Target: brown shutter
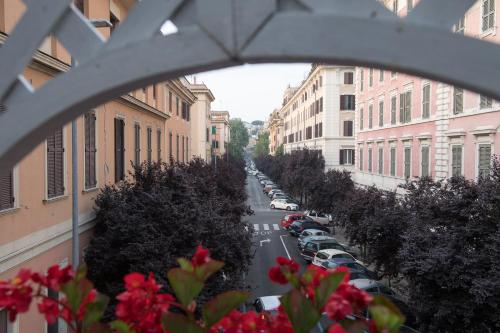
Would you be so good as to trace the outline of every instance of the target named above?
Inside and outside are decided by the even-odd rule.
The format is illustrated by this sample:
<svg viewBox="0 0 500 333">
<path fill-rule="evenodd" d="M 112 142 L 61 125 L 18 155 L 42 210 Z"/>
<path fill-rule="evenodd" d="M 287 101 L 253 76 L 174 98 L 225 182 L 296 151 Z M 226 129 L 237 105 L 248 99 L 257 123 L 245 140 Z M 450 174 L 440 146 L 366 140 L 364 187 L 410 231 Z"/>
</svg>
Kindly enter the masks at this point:
<svg viewBox="0 0 500 333">
<path fill-rule="evenodd" d="M 47 138 L 47 194 L 48 198 L 56 197 L 55 182 L 55 139 L 53 134 Z"/>
<path fill-rule="evenodd" d="M 152 159 L 152 130 L 149 126 L 147 129 L 147 159 L 148 163 L 151 163 Z"/>
<path fill-rule="evenodd" d="M 135 144 L 134 161 L 136 165 L 139 165 L 141 163 L 140 156 L 140 126 L 139 124 L 135 124 L 134 127 L 135 140 Z"/>
<path fill-rule="evenodd" d="M 0 210 L 10 209 L 14 207 L 13 184 L 13 171 L 11 170 L 5 174 L 0 174 Z"/>
<path fill-rule="evenodd" d="M 63 132 L 61 128 L 51 136 L 47 138 L 47 190 L 48 198 L 53 198 L 64 194 L 64 155 Z"/>
<path fill-rule="evenodd" d="M 117 182 L 124 179 L 124 121 L 120 119 L 115 118 L 114 123 L 115 121 L 115 182 Z"/>
<path fill-rule="evenodd" d="M 161 161 L 161 146 L 162 141 L 161 134 L 162 133 L 160 129 L 158 129 L 157 132 L 157 161 Z"/>
<path fill-rule="evenodd" d="M 85 116 L 85 188 L 93 188 L 97 185 L 96 172 L 96 144 L 95 140 L 96 134 L 96 130 L 95 126 L 96 122 L 96 117 L 94 113 L 87 113 Z"/>
</svg>

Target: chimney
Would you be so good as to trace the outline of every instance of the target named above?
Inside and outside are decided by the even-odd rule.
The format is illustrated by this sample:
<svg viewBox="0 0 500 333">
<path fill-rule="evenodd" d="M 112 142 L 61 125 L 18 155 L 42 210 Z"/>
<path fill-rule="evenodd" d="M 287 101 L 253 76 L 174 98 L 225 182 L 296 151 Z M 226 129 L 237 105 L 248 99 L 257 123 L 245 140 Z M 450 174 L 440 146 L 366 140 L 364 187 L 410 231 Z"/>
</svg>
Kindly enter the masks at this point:
<svg viewBox="0 0 500 333">
<path fill-rule="evenodd" d="M 193 76 L 194 84 L 196 84 L 196 76 Z"/>
</svg>

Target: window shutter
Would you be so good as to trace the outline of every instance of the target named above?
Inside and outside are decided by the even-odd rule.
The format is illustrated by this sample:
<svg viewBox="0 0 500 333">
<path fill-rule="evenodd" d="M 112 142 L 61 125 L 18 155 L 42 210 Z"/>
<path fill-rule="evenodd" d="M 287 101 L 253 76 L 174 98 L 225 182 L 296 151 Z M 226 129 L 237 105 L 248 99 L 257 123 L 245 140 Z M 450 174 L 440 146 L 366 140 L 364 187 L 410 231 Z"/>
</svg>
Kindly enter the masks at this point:
<svg viewBox="0 0 500 333">
<path fill-rule="evenodd" d="M 13 171 L 11 170 L 5 174 L 0 174 L 0 211 L 14 207 L 13 183 Z"/>
<path fill-rule="evenodd" d="M 47 138 L 47 194 L 48 198 L 53 198 L 64 194 L 64 155 L 63 134 L 63 130 L 61 129 L 54 133 L 54 134 Z"/>
<path fill-rule="evenodd" d="M 478 166 L 479 176 L 484 178 L 489 177 L 490 173 L 491 157 L 491 146 L 489 145 L 480 145 L 479 150 L 479 164 Z"/>
<path fill-rule="evenodd" d="M 409 92 L 406 92 L 405 101 L 405 122 L 407 123 L 411 122 L 411 91 L 407 91 Z"/>
<path fill-rule="evenodd" d="M 88 112 L 90 113 L 85 114 L 84 121 L 85 119 L 85 188 L 87 189 L 95 187 L 97 183 L 96 174 L 96 144 L 95 140 L 96 136 L 96 127 L 95 129 L 96 117 L 93 112 Z"/>
<path fill-rule="evenodd" d="M 421 155 L 422 153 L 421 159 L 422 157 L 421 164 L 422 162 L 421 168 L 422 166 L 421 176 L 424 177 L 428 177 L 429 175 L 429 148 L 428 146 L 424 146 L 425 147 L 422 147 Z"/>
<path fill-rule="evenodd" d="M 396 124 L 396 115 L 397 101 L 397 97 L 395 96 L 391 98 L 391 124 Z"/>
<path fill-rule="evenodd" d="M 161 161 L 161 152 L 162 140 L 161 133 L 162 133 L 160 129 L 158 129 L 157 132 L 157 160 L 160 161 Z"/>
<path fill-rule="evenodd" d="M 124 121 L 121 119 L 115 118 L 114 123 L 115 121 L 115 182 L 117 182 L 124 179 Z"/>
<path fill-rule="evenodd" d="M 400 94 L 400 123 L 405 123 L 405 94 L 403 93 L 404 94 Z"/>
<path fill-rule="evenodd" d="M 147 159 L 148 163 L 151 163 L 152 159 L 152 130 L 149 126 L 147 129 Z"/>
<path fill-rule="evenodd" d="M 339 152 L 339 163 L 340 165 L 344 165 L 345 161 L 344 163 L 344 151 L 342 148 Z"/>
<path fill-rule="evenodd" d="M 395 176 L 396 164 L 395 166 L 396 160 L 395 162 L 396 156 L 396 150 L 395 148 L 391 148 L 391 154 L 390 158 L 391 158 L 390 164 L 391 162 L 390 168 L 390 172 L 391 176 Z"/>
<path fill-rule="evenodd" d="M 140 126 L 139 124 L 135 124 L 134 127 L 135 139 L 134 137 L 135 146 L 134 157 L 134 161 L 135 165 L 140 165 L 141 161 L 140 154 L 141 149 L 140 148 Z"/>
</svg>

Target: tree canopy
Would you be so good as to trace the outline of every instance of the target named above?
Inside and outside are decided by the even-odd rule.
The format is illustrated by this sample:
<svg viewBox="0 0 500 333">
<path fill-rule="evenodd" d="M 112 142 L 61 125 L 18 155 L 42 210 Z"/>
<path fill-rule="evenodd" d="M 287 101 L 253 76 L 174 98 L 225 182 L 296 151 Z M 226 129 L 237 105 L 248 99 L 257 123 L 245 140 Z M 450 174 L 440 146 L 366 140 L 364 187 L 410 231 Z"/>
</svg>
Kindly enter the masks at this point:
<svg viewBox="0 0 500 333">
<path fill-rule="evenodd" d="M 241 119 L 236 118 L 230 120 L 230 126 L 231 130 L 230 133 L 230 141 L 228 147 L 228 149 L 231 155 L 238 158 L 243 158 L 244 152 L 245 147 L 249 144 L 249 137 L 248 132 Z"/>
<path fill-rule="evenodd" d="M 259 134 L 254 150 L 254 154 L 256 157 L 261 156 L 268 155 L 269 153 L 269 135 L 268 131 L 263 133 Z"/>
</svg>

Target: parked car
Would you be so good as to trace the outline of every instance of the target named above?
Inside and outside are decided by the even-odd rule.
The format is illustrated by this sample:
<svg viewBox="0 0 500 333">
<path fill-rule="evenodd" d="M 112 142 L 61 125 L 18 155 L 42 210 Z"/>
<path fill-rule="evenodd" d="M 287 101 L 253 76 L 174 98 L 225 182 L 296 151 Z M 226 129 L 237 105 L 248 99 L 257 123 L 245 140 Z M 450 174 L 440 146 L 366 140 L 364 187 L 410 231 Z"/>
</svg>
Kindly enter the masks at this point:
<svg viewBox="0 0 500 333">
<path fill-rule="evenodd" d="M 311 240 L 306 243 L 305 244 L 301 252 L 301 256 L 303 257 L 306 262 L 312 262 L 317 252 L 328 249 L 332 249 L 339 250 L 343 251 L 344 249 L 342 245 L 338 243 L 335 239 L 330 237 L 329 239 L 323 239 Z"/>
<path fill-rule="evenodd" d="M 350 271 L 363 271 L 367 275 L 369 279 L 375 280 L 379 279 L 376 273 L 370 270 L 363 265 L 349 258 L 332 258 L 322 263 L 321 267 L 327 270 L 331 269 L 335 269 L 339 267 L 346 267 L 350 269 Z"/>
<path fill-rule="evenodd" d="M 266 179 L 261 180 L 260 182 L 263 187 L 267 186 L 268 185 L 273 185 L 274 183 L 270 180 L 266 178 Z"/>
<path fill-rule="evenodd" d="M 280 198 L 278 199 L 287 199 L 292 202 L 296 204 L 297 204 L 297 203 L 289 199 L 289 198 L 286 194 L 282 193 L 277 193 L 273 194 L 273 195 L 271 199 L 273 200 L 276 199 Z"/>
<path fill-rule="evenodd" d="M 290 226 L 289 231 L 292 236 L 298 237 L 304 230 L 309 229 L 316 229 L 325 231 L 329 232 L 330 230 L 326 227 L 316 222 L 309 219 L 305 220 L 298 220 L 293 222 Z"/>
<path fill-rule="evenodd" d="M 263 191 L 263 192 L 267 194 L 268 193 L 273 189 L 277 189 L 278 187 L 277 185 L 273 184 L 268 184 L 264 186 Z"/>
<path fill-rule="evenodd" d="M 270 207 L 272 209 L 285 209 L 288 211 L 297 211 L 299 206 L 285 199 L 276 199 L 272 201 L 271 200 Z"/>
<path fill-rule="evenodd" d="M 289 227 L 294 221 L 299 220 L 307 219 L 307 217 L 305 215 L 298 213 L 294 214 L 288 214 L 283 217 L 280 221 L 281 226 L 286 229 L 290 228 Z"/>
<path fill-rule="evenodd" d="M 284 195 L 283 191 L 282 190 L 278 188 L 273 188 L 275 189 L 271 189 L 268 193 L 268 195 L 271 199 L 272 197 L 275 193 L 282 193 Z"/>
<path fill-rule="evenodd" d="M 282 297 L 277 295 L 275 296 L 268 296 L 260 297 L 255 300 L 253 304 L 256 312 L 258 313 L 266 311 L 271 312 L 277 311 L 277 310 L 280 305 L 280 303 L 279 298 Z"/>
<path fill-rule="evenodd" d="M 307 210 L 303 213 L 307 216 L 311 218 L 315 221 L 321 224 L 325 225 L 329 224 L 332 220 L 331 216 L 327 214 L 319 212 L 317 212 L 314 210 Z"/>
<path fill-rule="evenodd" d="M 344 252 L 344 247 L 340 244 L 338 244 L 338 247 L 322 250 L 318 251 L 314 257 L 312 261 L 312 264 L 316 266 L 320 266 L 326 261 L 333 258 L 338 258 L 351 259 L 362 265 L 363 265 L 363 263 L 359 261 L 358 261 L 350 254 L 345 251 Z"/>
<path fill-rule="evenodd" d="M 335 238 L 325 232 L 325 235 L 313 235 L 298 239 L 298 242 L 297 245 L 300 252 L 308 242 L 318 240 L 333 240 L 336 242 L 338 242 Z M 308 230 L 317 230 L 315 229 L 305 229 Z"/>
</svg>

